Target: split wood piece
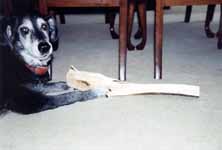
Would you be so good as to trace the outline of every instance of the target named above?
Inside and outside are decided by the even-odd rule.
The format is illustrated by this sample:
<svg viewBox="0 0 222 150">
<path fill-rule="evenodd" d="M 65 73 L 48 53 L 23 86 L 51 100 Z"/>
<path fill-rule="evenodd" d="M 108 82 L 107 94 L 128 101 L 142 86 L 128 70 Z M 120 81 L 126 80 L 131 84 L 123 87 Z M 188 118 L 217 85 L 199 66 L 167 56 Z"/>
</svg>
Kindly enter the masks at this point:
<svg viewBox="0 0 222 150">
<path fill-rule="evenodd" d="M 68 72 L 66 76 L 67 84 L 71 87 L 79 90 L 84 91 L 92 89 L 109 89 L 107 93 L 107 96 L 121 96 L 128 95 L 149 94 L 158 94 L 177 95 L 186 96 L 199 97 L 200 93 L 200 89 L 199 86 L 188 85 L 182 84 L 141 84 L 125 82 L 122 82 L 116 79 L 111 78 L 101 74 L 97 73 L 88 72 L 84 71 L 80 71 L 73 67 L 71 67 Z"/>
</svg>

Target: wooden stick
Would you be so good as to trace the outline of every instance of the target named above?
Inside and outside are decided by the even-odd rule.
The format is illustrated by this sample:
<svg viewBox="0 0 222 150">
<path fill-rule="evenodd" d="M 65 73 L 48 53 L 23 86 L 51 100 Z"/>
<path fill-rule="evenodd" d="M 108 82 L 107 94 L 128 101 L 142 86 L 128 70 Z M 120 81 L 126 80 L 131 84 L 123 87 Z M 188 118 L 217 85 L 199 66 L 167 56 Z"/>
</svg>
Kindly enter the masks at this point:
<svg viewBox="0 0 222 150">
<path fill-rule="evenodd" d="M 177 95 L 186 96 L 199 97 L 200 91 L 198 86 L 187 85 L 183 84 L 143 84 L 125 83 L 121 83 L 121 82 L 111 87 L 111 92 L 108 93 L 108 96 L 112 96 L 129 95 L 148 94 L 162 94 Z"/>
<path fill-rule="evenodd" d="M 107 94 L 109 96 L 119 96 L 128 95 L 149 94 L 162 94 L 179 95 L 197 97 L 199 97 L 200 93 L 200 89 L 199 86 L 188 85 L 184 84 L 142 84 L 123 82 L 117 80 L 103 75 L 102 74 L 83 71 L 80 71 L 73 67 L 68 71 L 66 78 L 67 78 L 67 84 L 72 87 L 82 91 L 93 89 L 105 88 L 110 90 Z"/>
</svg>

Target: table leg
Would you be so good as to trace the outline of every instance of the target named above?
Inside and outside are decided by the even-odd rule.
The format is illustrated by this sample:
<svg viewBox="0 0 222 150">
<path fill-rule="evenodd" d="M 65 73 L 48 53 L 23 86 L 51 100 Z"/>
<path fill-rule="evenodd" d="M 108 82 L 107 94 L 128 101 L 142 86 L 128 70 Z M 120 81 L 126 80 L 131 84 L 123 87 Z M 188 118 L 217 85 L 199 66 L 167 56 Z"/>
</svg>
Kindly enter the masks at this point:
<svg viewBox="0 0 222 150">
<path fill-rule="evenodd" d="M 127 0 L 120 0 L 120 9 L 119 26 L 119 80 L 123 80 L 122 81 L 126 80 L 126 66 L 127 50 L 127 24 L 128 4 Z"/>
<path fill-rule="evenodd" d="M 163 34 L 163 4 L 162 0 L 156 0 L 155 18 L 154 41 L 154 78 L 157 79 L 162 79 L 162 52 Z"/>
</svg>

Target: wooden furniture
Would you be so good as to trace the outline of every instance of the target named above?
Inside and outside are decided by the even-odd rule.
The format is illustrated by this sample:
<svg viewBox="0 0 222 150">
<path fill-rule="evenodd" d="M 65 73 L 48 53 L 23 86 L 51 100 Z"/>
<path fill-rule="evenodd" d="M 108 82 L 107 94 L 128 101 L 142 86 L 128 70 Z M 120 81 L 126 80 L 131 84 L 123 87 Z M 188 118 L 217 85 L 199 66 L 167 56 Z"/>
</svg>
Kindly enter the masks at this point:
<svg viewBox="0 0 222 150">
<path fill-rule="evenodd" d="M 146 44 L 147 36 L 147 32 L 146 25 L 147 27 L 146 20 L 146 10 L 154 10 L 155 8 L 155 0 L 128 0 L 128 9 L 129 7 L 128 16 L 128 31 L 127 44 L 128 50 L 135 50 L 135 49 L 139 50 L 143 50 Z M 111 35 L 111 36 L 113 39 L 117 39 L 118 38 L 118 34 L 115 31 L 115 26 L 114 28 L 115 22 L 115 17 L 117 12 L 112 10 L 111 10 L 107 12 L 106 17 L 106 23 L 108 23 L 110 24 L 110 28 L 109 28 Z M 134 36 L 135 39 L 142 39 L 141 41 L 136 47 L 132 44 L 131 39 L 132 30 L 134 15 L 135 11 L 137 13 L 138 23 L 138 29 Z"/>
<path fill-rule="evenodd" d="M 218 49 L 222 49 L 222 5 L 219 7 L 221 7 L 220 12 L 220 19 L 218 31 L 216 34 L 211 30 L 210 25 L 213 19 L 214 14 L 216 5 L 214 4 L 212 5 L 208 5 L 207 10 L 207 12 L 205 22 L 204 28 L 206 36 L 209 38 L 212 38 L 217 37 L 218 41 L 217 40 L 217 45 Z M 192 10 L 192 6 L 187 6 L 186 10 L 185 21 L 186 22 L 188 23 L 190 20 Z"/>
<path fill-rule="evenodd" d="M 206 16 L 205 23 L 204 27 L 206 35 L 208 38 L 212 38 L 215 37 L 215 34 L 211 31 L 210 26 L 211 21 L 212 23 L 213 18 L 216 5 L 208 5 L 207 10 Z M 192 6 L 187 6 L 186 11 L 184 22 L 189 23 L 190 21 L 192 10 Z"/>
<path fill-rule="evenodd" d="M 184 17 L 184 22 L 189 23 L 190 21 L 192 10 L 192 5 L 190 5 L 186 7 L 185 18 Z M 207 15 L 209 15 L 209 17 L 212 17 L 214 13 L 215 7 L 217 5 L 208 5 L 207 11 Z M 212 19 L 209 18 L 211 22 Z M 208 19 L 207 17 L 206 19 Z"/>
<path fill-rule="evenodd" d="M 146 14 L 146 0 L 129 0 L 129 6 L 128 23 L 128 31 L 127 46 L 129 50 L 134 50 L 136 48 L 138 50 L 143 50 L 146 44 L 147 38 L 147 31 Z M 134 14 L 136 9 L 137 11 L 138 20 L 139 26 L 139 32 L 137 32 L 139 36 L 136 36 L 136 38 L 140 38 L 142 39 L 141 41 L 136 47 L 132 44 L 131 39 L 132 30 L 134 19 Z"/>
<path fill-rule="evenodd" d="M 189 23 L 190 21 L 192 9 L 192 6 L 190 5 L 186 7 L 185 18 L 184 17 L 184 22 Z"/>
<path fill-rule="evenodd" d="M 57 8 L 62 7 L 64 8 L 69 7 L 108 7 L 106 8 L 114 7 L 118 7 L 120 11 L 119 20 L 119 31 L 120 35 L 119 42 L 119 79 L 122 80 L 126 80 L 126 66 L 127 46 L 127 16 L 128 12 L 127 11 L 128 9 L 127 4 L 128 6 L 128 1 L 126 0 L 39 0 L 39 4 L 40 12 L 44 15 L 48 14 L 48 8 L 51 7 Z"/>
<path fill-rule="evenodd" d="M 146 20 L 146 0 L 128 0 L 128 20 L 127 25 L 128 29 L 127 40 L 127 49 L 131 51 L 136 49 L 139 50 L 143 50 L 145 46 L 147 37 Z M 115 26 L 114 28 L 115 22 L 115 20 L 116 12 L 115 12 L 111 10 L 106 14 L 106 21 L 108 21 L 110 25 L 109 29 L 111 34 L 111 36 L 113 39 L 117 39 L 119 37 L 117 33 L 115 31 Z M 138 19 L 139 29 L 134 37 L 137 39 L 142 39 L 141 41 L 136 47 L 132 44 L 131 39 L 132 30 L 134 19 L 134 14 L 136 10 Z"/>
<path fill-rule="evenodd" d="M 163 25 L 164 21 L 163 18 L 164 12 L 163 10 L 164 6 L 180 6 L 199 5 L 209 5 L 218 4 L 222 4 L 222 0 L 156 0 L 155 17 L 155 25 L 154 34 L 154 78 L 157 79 L 162 79 L 162 56 L 163 30 Z"/>
</svg>

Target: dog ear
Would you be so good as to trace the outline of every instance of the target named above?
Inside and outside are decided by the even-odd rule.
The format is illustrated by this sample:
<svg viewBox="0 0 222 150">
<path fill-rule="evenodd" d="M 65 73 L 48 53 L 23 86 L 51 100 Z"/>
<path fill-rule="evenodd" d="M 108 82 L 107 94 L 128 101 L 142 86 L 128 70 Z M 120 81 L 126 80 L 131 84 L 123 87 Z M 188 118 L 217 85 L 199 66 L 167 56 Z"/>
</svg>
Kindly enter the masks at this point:
<svg viewBox="0 0 222 150">
<path fill-rule="evenodd" d="M 58 30 L 57 25 L 56 18 L 52 16 L 47 16 L 45 20 L 47 21 L 49 28 L 49 35 L 50 41 L 53 47 L 54 52 L 55 51 L 57 50 L 59 45 L 58 42 L 59 44 Z"/>
<path fill-rule="evenodd" d="M 14 17 L 8 18 L 4 17 L 6 18 L 3 18 L 0 22 L 0 45 L 5 46 L 10 46 L 11 50 L 13 47 L 13 46 L 12 42 L 14 38 L 13 30 L 13 26 L 12 25 L 15 20 Z"/>
</svg>

